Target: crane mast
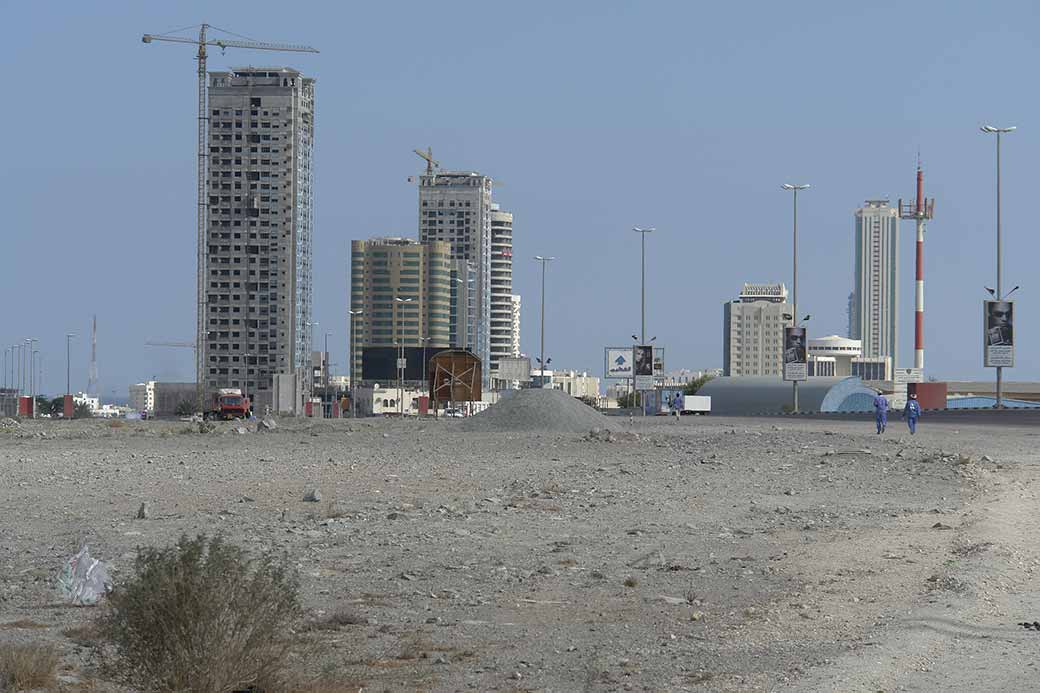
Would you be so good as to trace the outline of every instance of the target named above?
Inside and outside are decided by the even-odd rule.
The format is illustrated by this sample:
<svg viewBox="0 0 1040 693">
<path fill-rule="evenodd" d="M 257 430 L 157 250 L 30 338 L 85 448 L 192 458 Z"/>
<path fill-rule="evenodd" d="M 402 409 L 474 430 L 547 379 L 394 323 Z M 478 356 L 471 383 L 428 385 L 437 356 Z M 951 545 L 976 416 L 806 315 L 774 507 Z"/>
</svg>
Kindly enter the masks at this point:
<svg viewBox="0 0 1040 693">
<path fill-rule="evenodd" d="M 206 38 L 210 24 L 200 24 L 198 39 L 176 36 L 144 34 L 141 42 L 164 41 L 197 45 L 198 115 L 197 156 L 197 273 L 196 338 L 194 346 L 195 358 L 197 406 L 201 409 L 204 401 L 205 363 L 204 346 L 206 335 L 206 314 L 207 310 L 205 273 L 207 261 L 206 222 L 207 211 L 206 182 L 207 157 L 206 150 L 206 140 L 209 117 L 207 107 L 207 45 L 218 46 L 223 50 L 229 47 L 262 50 L 319 53 L 317 49 L 308 46 L 247 41 L 238 41 Z"/>
</svg>

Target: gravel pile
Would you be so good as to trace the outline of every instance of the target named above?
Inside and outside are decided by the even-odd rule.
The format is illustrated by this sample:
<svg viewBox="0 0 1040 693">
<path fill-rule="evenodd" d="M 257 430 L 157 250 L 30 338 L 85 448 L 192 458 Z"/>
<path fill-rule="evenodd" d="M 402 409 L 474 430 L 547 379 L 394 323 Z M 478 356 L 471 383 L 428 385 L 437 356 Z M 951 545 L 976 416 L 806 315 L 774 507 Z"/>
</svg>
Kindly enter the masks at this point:
<svg viewBox="0 0 1040 693">
<path fill-rule="evenodd" d="M 611 429 L 611 420 L 579 400 L 558 390 L 544 389 L 526 389 L 517 391 L 482 412 L 463 421 L 460 425 L 461 430 L 472 432 L 535 432 L 586 433 L 594 428 Z"/>
</svg>

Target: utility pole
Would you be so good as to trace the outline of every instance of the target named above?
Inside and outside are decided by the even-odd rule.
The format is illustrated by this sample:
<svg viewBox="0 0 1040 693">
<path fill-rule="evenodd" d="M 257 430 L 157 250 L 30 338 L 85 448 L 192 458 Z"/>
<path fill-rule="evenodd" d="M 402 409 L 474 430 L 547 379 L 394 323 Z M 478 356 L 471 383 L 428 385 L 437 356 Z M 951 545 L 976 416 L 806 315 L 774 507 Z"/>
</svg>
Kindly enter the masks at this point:
<svg viewBox="0 0 1040 693">
<path fill-rule="evenodd" d="M 36 419 L 36 413 L 35 390 L 36 385 L 35 376 L 35 356 L 36 352 L 33 347 L 34 343 L 38 343 L 39 340 L 35 338 L 30 338 L 26 340 L 28 346 L 29 355 L 29 392 L 31 408 L 31 418 Z"/>
<path fill-rule="evenodd" d="M 356 418 L 356 396 L 357 390 L 356 386 L 357 378 L 357 372 L 355 368 L 355 353 L 356 345 L 355 328 L 356 330 L 355 322 L 356 316 L 363 314 L 363 311 L 348 310 L 350 317 L 351 324 L 350 333 L 350 339 L 351 343 L 350 348 L 350 375 L 351 397 L 351 404 L 352 418 Z"/>
<path fill-rule="evenodd" d="M 206 261 L 207 255 L 206 228 L 207 201 L 206 192 L 206 166 L 207 160 L 206 133 L 209 117 L 207 110 L 207 46 L 218 46 L 223 52 L 227 47 L 261 50 L 318 53 L 317 49 L 307 46 L 206 38 L 209 24 L 200 24 L 198 39 L 167 35 L 144 34 L 141 41 L 147 44 L 156 41 L 164 41 L 197 45 L 198 112 L 197 131 L 197 272 L 196 285 L 197 294 L 196 335 L 196 392 L 198 409 L 202 411 L 204 396 L 205 364 L 204 346 L 206 335 Z"/>
<path fill-rule="evenodd" d="M 996 283 L 996 299 L 1001 302 L 1006 298 L 1002 289 L 1002 238 L 1001 215 L 1001 135 L 1017 130 L 1015 126 L 1003 128 L 984 126 L 980 128 L 984 133 L 996 134 Z M 996 366 L 995 409 L 1003 409 L 1003 394 L 1002 373 L 1003 367 Z"/>
<path fill-rule="evenodd" d="M 641 234 L 641 319 L 640 346 L 646 346 L 646 315 L 645 310 L 646 306 L 645 277 L 645 243 L 646 235 L 655 231 L 655 228 L 647 228 L 633 227 L 633 231 Z M 647 415 L 642 393 L 640 392 L 639 398 L 643 416 Z M 653 359 L 651 350 L 651 375 L 652 377 Z M 635 384 L 635 377 L 633 377 L 633 387 Z"/>
<path fill-rule="evenodd" d="M 799 327 L 798 309 L 797 275 L 797 201 L 798 191 L 810 188 L 810 184 L 783 184 L 782 189 L 793 191 L 793 284 L 792 313 L 793 327 Z M 799 410 L 798 389 L 798 380 L 793 380 L 792 399 L 793 412 L 797 414 Z M 804 343 L 803 347 L 807 349 L 808 345 Z"/>
<path fill-rule="evenodd" d="M 399 392 L 398 401 L 398 407 L 400 416 L 403 420 L 404 415 L 403 396 L 404 373 L 406 366 L 406 362 L 404 354 L 404 345 L 398 334 L 397 308 L 398 304 L 413 302 L 414 298 L 401 298 L 395 296 L 394 300 L 393 321 L 393 334 L 395 342 L 398 346 L 397 357 L 398 385 Z"/>
<path fill-rule="evenodd" d="M 541 326 L 540 353 L 541 355 L 539 360 L 540 364 L 541 386 L 545 388 L 545 373 L 546 369 L 545 352 L 545 290 L 546 268 L 547 263 L 556 259 L 555 257 L 547 256 L 534 256 L 535 260 L 541 262 L 542 273 L 541 282 Z"/>
</svg>

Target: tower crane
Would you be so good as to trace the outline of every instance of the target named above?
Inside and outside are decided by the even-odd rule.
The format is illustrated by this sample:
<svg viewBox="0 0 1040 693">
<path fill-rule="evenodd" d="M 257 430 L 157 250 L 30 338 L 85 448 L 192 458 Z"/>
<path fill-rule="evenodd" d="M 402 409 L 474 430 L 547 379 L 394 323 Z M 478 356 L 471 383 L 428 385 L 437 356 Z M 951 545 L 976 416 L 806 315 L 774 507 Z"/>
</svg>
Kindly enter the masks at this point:
<svg viewBox="0 0 1040 693">
<path fill-rule="evenodd" d="M 425 160 L 427 164 L 426 175 L 431 176 L 434 174 L 434 169 L 440 167 L 440 163 L 432 158 L 432 147 L 428 147 L 426 152 L 419 149 L 412 150 L 421 158 Z"/>
<path fill-rule="evenodd" d="M 144 34 L 141 41 L 147 44 L 156 41 L 162 41 L 197 45 L 198 109 L 197 222 L 197 310 L 195 352 L 197 403 L 201 409 L 203 398 L 205 373 L 204 350 L 206 308 L 205 273 L 206 251 L 206 213 L 207 201 L 205 188 L 206 178 L 206 135 L 208 112 L 206 107 L 207 57 L 207 46 L 217 46 L 223 51 L 227 48 L 240 48 L 256 50 L 319 53 L 317 49 L 310 46 L 261 42 L 249 40 L 245 41 L 208 38 L 207 31 L 211 28 L 230 33 L 207 24 L 200 24 L 198 39 L 166 34 Z M 169 343 L 162 346 L 174 346 Z"/>
</svg>

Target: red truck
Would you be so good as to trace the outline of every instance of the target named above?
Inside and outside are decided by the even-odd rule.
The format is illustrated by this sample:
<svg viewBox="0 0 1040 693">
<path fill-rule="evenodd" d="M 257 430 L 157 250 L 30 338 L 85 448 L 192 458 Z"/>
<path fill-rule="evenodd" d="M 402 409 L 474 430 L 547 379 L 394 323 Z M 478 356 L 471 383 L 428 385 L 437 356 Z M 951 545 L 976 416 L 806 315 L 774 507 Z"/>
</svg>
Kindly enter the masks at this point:
<svg viewBox="0 0 1040 693">
<path fill-rule="evenodd" d="M 248 418 L 251 414 L 251 403 L 249 398 L 243 395 L 242 391 L 237 388 L 221 388 L 213 394 L 208 411 L 204 412 L 204 418 L 208 420 L 227 420 Z"/>
</svg>

